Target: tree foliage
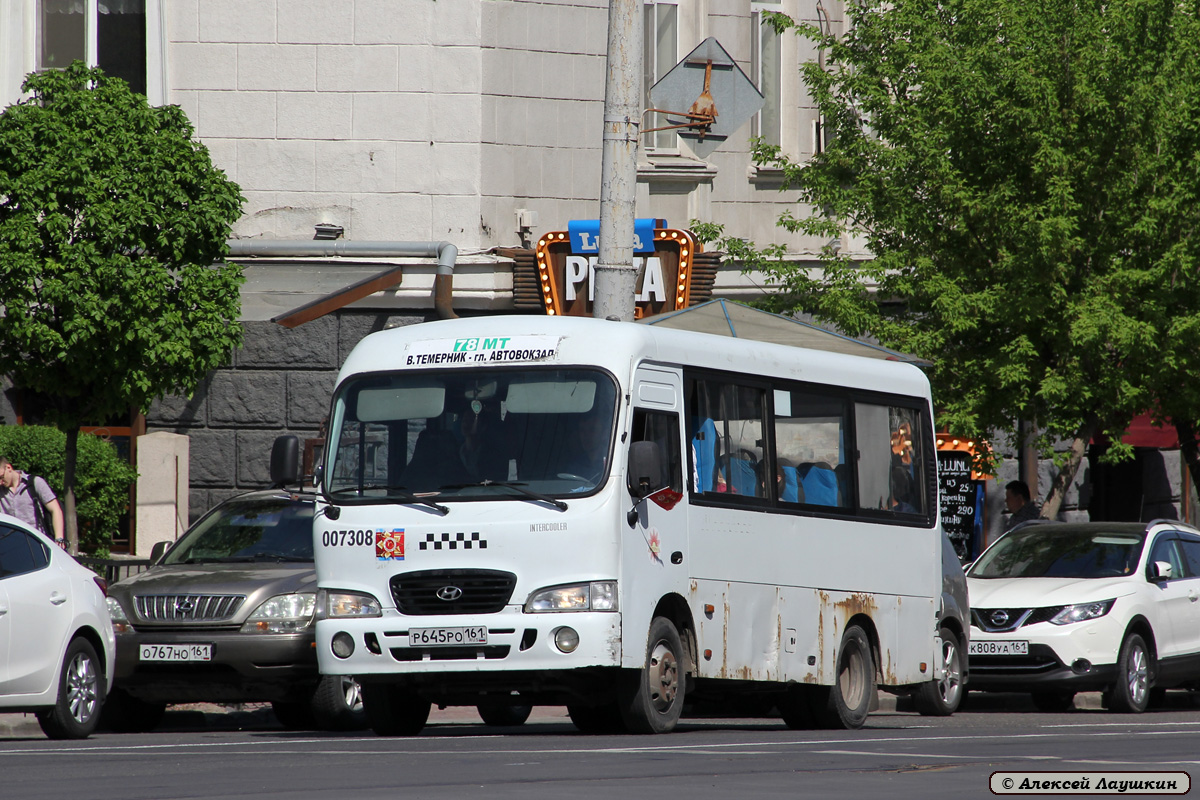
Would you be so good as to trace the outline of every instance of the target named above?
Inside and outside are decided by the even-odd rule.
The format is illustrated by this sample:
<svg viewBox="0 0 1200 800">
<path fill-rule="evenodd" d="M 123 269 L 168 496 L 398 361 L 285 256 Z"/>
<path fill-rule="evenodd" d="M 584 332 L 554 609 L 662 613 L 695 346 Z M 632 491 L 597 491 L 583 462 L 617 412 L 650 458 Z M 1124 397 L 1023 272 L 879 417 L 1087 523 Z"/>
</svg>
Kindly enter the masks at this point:
<svg viewBox="0 0 1200 800">
<path fill-rule="evenodd" d="M 823 116 L 828 147 L 803 165 L 790 160 L 776 147 L 757 145 L 756 159 L 784 170 L 788 186 L 798 190 L 802 210 L 779 221 L 790 229 L 826 239 L 847 234 L 863 237 L 875 259 L 865 265 L 827 247 L 820 275 L 774 260 L 766 265 L 783 286 L 780 305 L 807 310 L 853 333 L 872 332 L 886 345 L 934 360 L 931 377 L 944 426 L 975 438 L 1015 429 L 1019 420 L 1036 420 L 1044 451 L 1056 438 L 1073 441 L 1072 457 L 1050 496 L 1060 498 L 1089 439 L 1100 433 L 1117 442 L 1132 416 L 1176 395 L 1183 365 L 1195 365 L 1200 316 L 1197 262 L 1200 223 L 1200 8 L 1167 0 L 1050 0 L 1042 4 L 1014 0 L 873 1 L 847 4 L 847 33 L 839 38 L 775 14 L 773 24 L 811 38 L 825 53 L 824 65 L 806 64 L 802 73 Z M 1197 421 L 1200 397 L 1192 391 L 1190 419 Z"/>
<path fill-rule="evenodd" d="M 66 476 L 68 534 L 72 525 L 73 434 L 81 424 L 98 423 L 135 407 L 146 410 L 153 399 L 169 392 L 190 393 L 209 371 L 225 362 L 240 342 L 240 267 L 224 262 L 230 226 L 241 214 L 241 190 L 215 167 L 180 107 L 152 107 L 122 81 L 75 62 L 66 69 L 30 74 L 22 87 L 30 96 L 0 113 L 0 338 L 0 372 L 10 375 L 15 385 L 39 393 L 48 403 L 48 419 L 68 434 Z"/>
</svg>

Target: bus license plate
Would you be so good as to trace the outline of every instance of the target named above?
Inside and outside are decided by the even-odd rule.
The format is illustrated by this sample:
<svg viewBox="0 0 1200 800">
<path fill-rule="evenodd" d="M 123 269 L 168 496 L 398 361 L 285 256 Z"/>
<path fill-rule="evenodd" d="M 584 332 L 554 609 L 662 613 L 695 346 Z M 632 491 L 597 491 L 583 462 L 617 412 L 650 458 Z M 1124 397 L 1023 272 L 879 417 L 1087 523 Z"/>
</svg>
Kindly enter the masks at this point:
<svg viewBox="0 0 1200 800">
<path fill-rule="evenodd" d="M 411 646 L 447 646 L 478 645 L 487 644 L 487 628 L 483 626 L 473 626 L 469 627 L 425 628 L 409 629 L 409 641 Z"/>
<path fill-rule="evenodd" d="M 979 655 L 983 656 L 998 655 L 1002 656 L 1013 655 L 1028 655 L 1029 641 L 1010 640 L 1004 641 L 973 641 L 969 643 L 968 656 L 974 656 Z"/>
<path fill-rule="evenodd" d="M 139 660 L 144 661 L 167 662 L 206 662 L 211 660 L 212 644 L 192 644 L 176 645 L 154 644 L 141 644 L 139 650 Z"/>
</svg>

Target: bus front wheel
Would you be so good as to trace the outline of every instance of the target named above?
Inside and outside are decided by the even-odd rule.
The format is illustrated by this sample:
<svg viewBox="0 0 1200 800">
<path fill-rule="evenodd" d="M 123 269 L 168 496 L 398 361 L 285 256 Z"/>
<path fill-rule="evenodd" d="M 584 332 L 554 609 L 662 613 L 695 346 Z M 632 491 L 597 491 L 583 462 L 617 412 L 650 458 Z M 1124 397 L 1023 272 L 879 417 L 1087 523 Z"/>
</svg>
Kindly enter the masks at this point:
<svg viewBox="0 0 1200 800">
<path fill-rule="evenodd" d="M 380 736 L 414 736 L 420 733 L 427 722 L 431 706 L 430 702 L 421 698 L 417 693 L 406 687 L 384 684 L 365 684 L 361 686 L 363 707 L 370 725 L 374 732 Z"/>
<path fill-rule="evenodd" d="M 633 733 L 665 733 L 674 729 L 680 717 L 684 703 L 686 679 L 681 638 L 674 624 L 665 617 L 655 617 L 650 625 L 645 663 L 643 668 L 633 673 L 620 689 L 620 713 L 627 729 Z"/>
</svg>

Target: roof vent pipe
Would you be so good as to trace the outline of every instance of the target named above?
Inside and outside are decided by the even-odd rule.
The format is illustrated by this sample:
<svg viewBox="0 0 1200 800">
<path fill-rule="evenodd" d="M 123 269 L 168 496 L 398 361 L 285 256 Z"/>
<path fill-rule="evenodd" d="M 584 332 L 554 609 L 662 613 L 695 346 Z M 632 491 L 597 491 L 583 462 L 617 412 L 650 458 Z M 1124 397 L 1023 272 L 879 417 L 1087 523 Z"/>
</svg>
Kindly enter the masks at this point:
<svg viewBox="0 0 1200 800">
<path fill-rule="evenodd" d="M 331 258 L 335 257 L 390 258 L 420 257 L 437 259 L 433 296 L 435 310 L 441 319 L 457 318 L 452 308 L 453 272 L 458 251 L 456 246 L 448 242 L 357 241 L 340 239 L 334 240 L 276 240 L 275 239 L 228 239 L 229 257 Z"/>
</svg>

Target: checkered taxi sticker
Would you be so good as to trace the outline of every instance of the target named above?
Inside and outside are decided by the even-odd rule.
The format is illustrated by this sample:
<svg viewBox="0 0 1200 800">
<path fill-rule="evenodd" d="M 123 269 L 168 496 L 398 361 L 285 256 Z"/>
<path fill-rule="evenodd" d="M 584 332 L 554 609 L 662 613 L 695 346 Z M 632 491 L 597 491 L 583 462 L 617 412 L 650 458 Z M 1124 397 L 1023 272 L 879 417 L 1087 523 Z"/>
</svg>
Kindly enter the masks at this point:
<svg viewBox="0 0 1200 800">
<path fill-rule="evenodd" d="M 419 550 L 423 551 L 430 550 L 456 550 L 487 549 L 487 540 L 481 537 L 480 532 L 473 532 L 469 534 L 462 532 L 457 533 L 432 533 L 426 534 L 426 540 L 419 543 Z"/>
</svg>

